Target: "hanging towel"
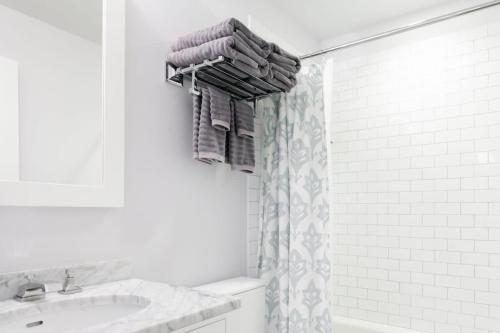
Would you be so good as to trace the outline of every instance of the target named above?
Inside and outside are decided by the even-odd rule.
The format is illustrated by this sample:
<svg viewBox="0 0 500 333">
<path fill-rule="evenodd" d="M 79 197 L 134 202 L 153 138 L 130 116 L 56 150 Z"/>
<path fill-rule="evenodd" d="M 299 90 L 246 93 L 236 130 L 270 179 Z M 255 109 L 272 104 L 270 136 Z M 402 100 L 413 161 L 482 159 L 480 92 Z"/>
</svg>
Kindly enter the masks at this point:
<svg viewBox="0 0 500 333">
<path fill-rule="evenodd" d="M 176 41 L 172 47 L 173 52 L 192 47 L 195 47 L 213 40 L 225 37 L 233 36 L 238 33 L 243 36 L 251 48 L 265 58 L 269 55 L 271 51 L 269 43 L 251 31 L 240 21 L 234 18 L 230 18 L 216 25 L 181 37 Z"/>
<path fill-rule="evenodd" d="M 200 122 L 201 106 L 201 96 L 197 95 L 193 95 L 193 158 L 201 161 L 207 163 L 211 163 L 211 161 L 209 160 L 199 159 L 198 143 L 199 137 Z"/>
<path fill-rule="evenodd" d="M 219 130 L 224 131 L 230 131 L 231 113 L 231 96 L 213 87 L 209 87 L 210 101 L 210 107 L 211 123 L 213 127 Z"/>
<path fill-rule="evenodd" d="M 218 129 L 212 126 L 209 88 L 201 87 L 201 109 L 199 112 L 200 116 L 199 129 L 197 138 L 199 138 L 193 142 L 197 144 L 197 147 L 195 157 L 199 160 L 206 163 L 219 162 L 226 162 L 226 132 Z M 196 129 L 193 133 L 193 137 L 196 135 Z M 196 116 L 193 117 L 196 121 Z"/>
<path fill-rule="evenodd" d="M 234 101 L 234 112 L 236 131 L 237 135 L 241 137 L 245 137 L 254 138 L 254 111 L 252 107 L 246 103 L 241 101 Z"/>
<path fill-rule="evenodd" d="M 268 74 L 269 66 L 269 62 L 265 59 L 256 53 L 244 42 L 237 36 L 231 36 L 213 40 L 198 46 L 183 49 L 170 53 L 167 57 L 167 61 L 175 66 L 180 67 L 201 63 L 205 60 L 210 60 L 215 59 L 219 56 L 224 56 L 232 60 L 234 65 L 243 71 L 258 77 L 263 77 Z"/>
<path fill-rule="evenodd" d="M 228 133 L 227 140 L 226 161 L 230 164 L 232 169 L 247 173 L 254 173 L 255 169 L 255 157 L 254 138 L 247 136 L 240 136 L 237 134 L 234 103 L 233 104 L 231 122 L 231 129 Z"/>
</svg>

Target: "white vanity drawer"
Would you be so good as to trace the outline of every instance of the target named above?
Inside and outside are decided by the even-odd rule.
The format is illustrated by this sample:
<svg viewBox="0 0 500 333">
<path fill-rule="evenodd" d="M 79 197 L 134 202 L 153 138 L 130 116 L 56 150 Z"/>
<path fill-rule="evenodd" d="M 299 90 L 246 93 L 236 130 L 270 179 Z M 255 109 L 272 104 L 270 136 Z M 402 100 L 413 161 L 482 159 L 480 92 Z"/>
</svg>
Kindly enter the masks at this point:
<svg viewBox="0 0 500 333">
<path fill-rule="evenodd" d="M 226 333 L 226 320 L 224 319 L 213 323 L 211 323 L 193 330 L 186 332 L 187 333 Z"/>
</svg>

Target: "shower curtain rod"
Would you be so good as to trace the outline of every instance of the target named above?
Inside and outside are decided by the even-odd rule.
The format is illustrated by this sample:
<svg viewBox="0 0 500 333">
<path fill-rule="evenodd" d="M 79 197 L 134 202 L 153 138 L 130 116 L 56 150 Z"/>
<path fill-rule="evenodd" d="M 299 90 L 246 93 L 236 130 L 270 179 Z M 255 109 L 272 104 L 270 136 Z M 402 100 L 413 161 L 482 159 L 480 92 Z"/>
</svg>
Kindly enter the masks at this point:
<svg viewBox="0 0 500 333">
<path fill-rule="evenodd" d="M 430 25 L 447 20 L 485 9 L 498 5 L 500 5 L 500 0 L 497 0 L 489 2 L 446 14 L 432 18 L 420 21 L 401 27 L 366 37 L 361 39 L 335 46 L 308 54 L 301 56 L 300 59 L 305 59 L 328 53 L 351 47 L 368 42 L 377 40 L 409 31 L 422 27 Z"/>
</svg>

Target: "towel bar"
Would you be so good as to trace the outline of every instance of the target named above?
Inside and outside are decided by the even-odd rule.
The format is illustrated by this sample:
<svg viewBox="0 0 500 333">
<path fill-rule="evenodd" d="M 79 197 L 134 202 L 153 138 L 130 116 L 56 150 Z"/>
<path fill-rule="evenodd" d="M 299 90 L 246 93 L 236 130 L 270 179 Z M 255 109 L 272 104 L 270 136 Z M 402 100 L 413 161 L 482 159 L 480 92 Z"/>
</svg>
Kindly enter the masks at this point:
<svg viewBox="0 0 500 333">
<path fill-rule="evenodd" d="M 192 84 L 197 81 L 224 91 L 236 99 L 252 101 L 277 93 L 285 91 L 261 79 L 249 74 L 234 66 L 230 59 L 221 56 L 212 60 L 206 60 L 202 63 L 178 68 L 167 62 L 166 74 L 167 82 L 182 87 L 184 82 L 184 76 L 191 77 Z M 190 91 L 197 92 L 196 87 L 191 87 Z"/>
</svg>

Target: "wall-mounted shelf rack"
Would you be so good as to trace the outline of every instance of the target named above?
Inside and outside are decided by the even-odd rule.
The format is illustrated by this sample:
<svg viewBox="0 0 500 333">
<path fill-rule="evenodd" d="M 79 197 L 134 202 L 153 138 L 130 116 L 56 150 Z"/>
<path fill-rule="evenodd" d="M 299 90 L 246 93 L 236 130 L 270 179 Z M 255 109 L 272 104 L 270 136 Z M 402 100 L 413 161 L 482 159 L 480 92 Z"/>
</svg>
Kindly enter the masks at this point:
<svg viewBox="0 0 500 333">
<path fill-rule="evenodd" d="M 283 90 L 261 79 L 247 73 L 238 68 L 228 59 L 222 56 L 212 60 L 206 60 L 202 63 L 198 64 L 193 64 L 189 66 L 177 68 L 171 64 L 167 62 L 167 82 L 182 87 L 184 83 L 184 76 L 191 78 L 191 87 L 190 92 L 194 94 L 199 94 L 196 85 L 198 81 L 220 89 L 228 93 L 234 98 L 241 100 L 256 100 L 270 95 L 276 93 L 284 92 Z"/>
</svg>

